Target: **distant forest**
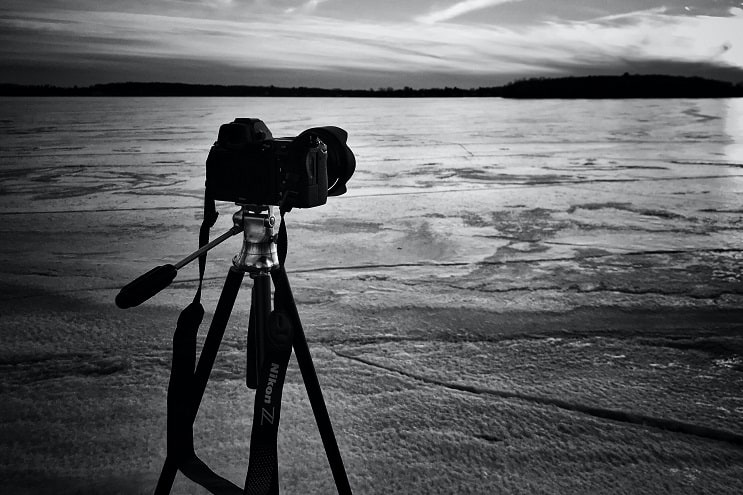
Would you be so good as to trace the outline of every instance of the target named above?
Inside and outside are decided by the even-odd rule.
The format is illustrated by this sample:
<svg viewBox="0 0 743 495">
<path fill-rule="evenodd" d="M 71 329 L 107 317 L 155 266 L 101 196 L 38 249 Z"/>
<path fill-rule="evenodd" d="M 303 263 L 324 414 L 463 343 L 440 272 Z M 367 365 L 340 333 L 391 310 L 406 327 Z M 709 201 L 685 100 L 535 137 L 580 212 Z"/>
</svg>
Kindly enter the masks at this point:
<svg viewBox="0 0 743 495">
<path fill-rule="evenodd" d="M 0 84 L 0 96 L 169 96 L 280 97 L 464 97 L 543 98 L 576 99 L 621 98 L 723 98 L 743 96 L 743 82 L 734 83 L 697 77 L 658 75 L 631 75 L 626 73 L 621 76 L 595 76 L 552 78 L 533 78 L 514 81 L 503 86 L 468 89 L 453 87 L 422 89 L 406 87 L 401 89 L 387 88 L 360 90 L 296 87 L 288 88 L 271 86 L 212 85 L 148 82 L 132 82 L 99 84 L 83 87 L 61 87 L 46 85 L 30 85 Z"/>
</svg>

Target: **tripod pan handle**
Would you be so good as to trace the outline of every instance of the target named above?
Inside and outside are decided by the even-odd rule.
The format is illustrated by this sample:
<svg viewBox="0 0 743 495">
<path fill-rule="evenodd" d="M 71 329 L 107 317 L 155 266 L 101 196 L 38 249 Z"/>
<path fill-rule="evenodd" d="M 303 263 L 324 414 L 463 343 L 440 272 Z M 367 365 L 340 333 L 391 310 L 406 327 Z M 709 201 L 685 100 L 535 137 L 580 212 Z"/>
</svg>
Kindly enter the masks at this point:
<svg viewBox="0 0 743 495">
<path fill-rule="evenodd" d="M 123 287 L 115 299 L 115 303 L 119 308 L 124 309 L 137 306 L 150 298 L 168 286 L 173 281 L 177 274 L 177 270 L 175 266 L 171 264 L 167 264 L 154 268 Z"/>
</svg>

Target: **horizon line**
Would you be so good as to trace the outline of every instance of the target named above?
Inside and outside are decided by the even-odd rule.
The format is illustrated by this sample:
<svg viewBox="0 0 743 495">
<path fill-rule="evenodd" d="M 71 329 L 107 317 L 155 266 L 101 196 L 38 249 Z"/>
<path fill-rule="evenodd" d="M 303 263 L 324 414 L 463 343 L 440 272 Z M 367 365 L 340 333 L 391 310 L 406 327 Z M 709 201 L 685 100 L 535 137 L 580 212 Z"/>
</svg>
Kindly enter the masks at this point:
<svg viewBox="0 0 743 495">
<path fill-rule="evenodd" d="M 48 83 L 22 83 L 0 82 L 0 87 L 18 87 L 72 90 L 80 90 L 106 86 L 125 85 L 162 85 L 198 87 L 233 88 L 268 88 L 280 90 L 291 90 L 295 89 L 327 91 L 372 92 L 450 90 L 471 91 L 500 88 L 519 83 L 534 81 L 544 82 L 571 79 L 578 80 L 592 79 L 637 78 L 663 78 L 683 80 L 693 80 L 715 82 L 733 86 L 743 86 L 743 79 L 735 82 L 696 75 L 658 74 L 633 74 L 626 72 L 612 75 L 601 74 L 554 76 L 534 76 L 517 78 L 499 85 L 462 87 L 458 86 L 428 87 L 422 87 L 416 88 L 406 85 L 402 87 L 382 86 L 375 88 L 353 88 L 308 86 L 302 85 L 296 86 L 282 86 L 274 84 L 243 84 L 221 83 L 196 83 L 179 81 L 177 82 L 157 80 L 150 81 L 134 80 L 91 83 L 84 85 L 60 85 Z"/>
<path fill-rule="evenodd" d="M 475 88 L 444 87 L 415 89 L 409 86 L 400 88 L 387 87 L 364 89 L 323 88 L 302 86 L 286 87 L 271 85 L 236 85 L 171 82 L 137 82 L 133 81 L 101 83 L 85 86 L 66 87 L 49 85 L 33 85 L 10 83 L 0 83 L 0 96 L 13 97 L 149 97 L 373 97 L 475 97 L 585 99 L 660 98 L 720 98 L 743 97 L 743 80 L 737 83 L 698 76 L 658 74 L 630 74 L 626 72 L 621 75 L 601 75 L 523 78 L 498 86 L 482 86 Z"/>
</svg>

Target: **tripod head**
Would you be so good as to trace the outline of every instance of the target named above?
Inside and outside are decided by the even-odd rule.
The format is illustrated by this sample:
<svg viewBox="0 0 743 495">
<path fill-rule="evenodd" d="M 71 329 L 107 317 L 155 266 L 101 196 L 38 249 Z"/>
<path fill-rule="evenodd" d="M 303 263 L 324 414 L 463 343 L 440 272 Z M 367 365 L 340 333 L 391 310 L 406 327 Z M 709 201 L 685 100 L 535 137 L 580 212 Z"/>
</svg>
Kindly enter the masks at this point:
<svg viewBox="0 0 743 495">
<path fill-rule="evenodd" d="M 279 207 L 271 205 L 237 205 L 241 208 L 233 216 L 233 227 L 220 236 L 189 255 L 177 263 L 162 265 L 154 268 L 123 287 L 115 299 L 116 305 L 122 309 L 127 309 L 141 304 L 170 285 L 175 278 L 179 269 L 188 264 L 232 236 L 243 233 L 243 245 L 240 251 L 233 259 L 233 266 L 238 270 L 252 275 L 266 274 L 280 266 L 277 244 L 278 234 L 281 223 L 281 216 L 276 216 Z"/>
<path fill-rule="evenodd" d="M 241 228 L 243 234 L 243 245 L 240 252 L 233 259 L 233 266 L 237 269 L 252 275 L 260 273 L 268 273 L 279 266 L 280 262 L 276 243 L 280 226 L 282 220 L 280 214 L 277 219 L 276 213 L 279 207 L 271 205 L 238 205 L 242 208 L 232 216 L 235 228 Z"/>
</svg>

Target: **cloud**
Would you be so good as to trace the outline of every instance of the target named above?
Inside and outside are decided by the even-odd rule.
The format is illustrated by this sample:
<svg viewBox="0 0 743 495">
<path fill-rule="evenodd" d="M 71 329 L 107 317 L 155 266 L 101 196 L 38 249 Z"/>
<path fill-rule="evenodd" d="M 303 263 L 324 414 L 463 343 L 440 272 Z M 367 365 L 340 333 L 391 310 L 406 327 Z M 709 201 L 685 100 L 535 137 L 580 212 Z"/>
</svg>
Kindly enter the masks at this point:
<svg viewBox="0 0 743 495">
<path fill-rule="evenodd" d="M 232 19 L 109 12 L 58 12 L 6 14 L 0 19 L 0 60 L 61 64 L 65 61 L 88 60 L 93 64 L 108 60 L 109 65 L 124 57 L 131 61 L 139 57 L 147 67 L 132 70 L 130 80 L 157 77 L 153 59 L 167 61 L 168 70 L 161 79 L 192 79 L 187 75 L 201 64 L 213 67 L 222 64 L 230 74 L 259 70 L 327 73 L 328 84 L 350 74 L 374 73 L 395 74 L 448 74 L 460 81 L 468 75 L 478 81 L 503 74 L 529 76 L 585 72 L 586 68 L 604 69 L 664 60 L 674 64 L 743 69 L 743 46 L 738 42 L 743 10 L 735 8 L 728 17 L 672 15 L 653 10 L 581 22 L 556 21 L 511 29 L 495 26 L 446 23 L 421 24 L 417 22 L 383 23 L 341 20 L 307 15 L 281 16 L 254 13 Z M 222 82 L 219 71 L 213 71 L 215 84 Z M 182 61 L 183 71 L 175 72 L 178 61 Z"/>
<path fill-rule="evenodd" d="M 416 21 L 426 24 L 431 24 L 450 20 L 470 12 L 487 8 L 501 4 L 522 1 L 520 0 L 464 0 L 444 9 L 434 11 L 422 16 L 417 17 Z"/>
<path fill-rule="evenodd" d="M 567 55 L 572 48 L 573 54 L 572 58 L 578 61 L 595 60 L 633 60 L 639 62 L 650 60 L 666 60 L 670 62 L 706 63 L 743 68 L 743 46 L 733 43 L 740 39 L 740 29 L 743 24 L 743 9 L 729 9 L 729 15 L 725 17 L 703 16 L 668 15 L 662 10 L 646 10 L 618 16 L 607 17 L 588 22 L 550 23 L 546 26 L 529 30 L 535 35 L 544 35 L 549 37 L 548 45 L 554 44 Z"/>
<path fill-rule="evenodd" d="M 288 14 L 299 12 L 307 14 L 314 12 L 317 8 L 319 4 L 326 2 L 328 0 L 309 0 L 298 6 L 286 8 L 284 12 Z"/>
</svg>

